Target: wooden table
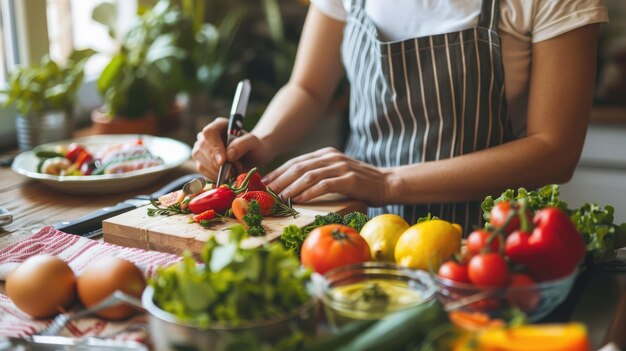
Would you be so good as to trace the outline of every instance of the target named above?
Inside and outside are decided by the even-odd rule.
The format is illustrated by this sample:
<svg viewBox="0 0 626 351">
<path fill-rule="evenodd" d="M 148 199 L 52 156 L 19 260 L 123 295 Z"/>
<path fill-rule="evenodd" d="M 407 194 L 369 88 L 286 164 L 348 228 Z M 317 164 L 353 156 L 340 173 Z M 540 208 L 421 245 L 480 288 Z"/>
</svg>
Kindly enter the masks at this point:
<svg viewBox="0 0 626 351">
<path fill-rule="evenodd" d="M 4 207 L 13 213 L 14 217 L 13 223 L 0 228 L 0 237 L 12 233 L 16 233 L 25 228 L 37 230 L 46 225 L 77 218 L 106 206 L 111 206 L 136 195 L 152 193 L 168 182 L 185 174 L 195 172 L 194 164 L 188 160 L 182 167 L 169 171 L 161 177 L 157 183 L 145 187 L 134 191 L 108 195 L 75 195 L 63 193 L 50 188 L 15 173 L 9 168 L 0 168 L 0 207 Z"/>
<path fill-rule="evenodd" d="M 195 172 L 192 161 L 188 161 L 183 166 L 164 175 L 157 183 L 132 192 L 108 195 L 71 195 L 58 192 L 14 173 L 8 168 L 0 168 L 0 207 L 5 207 L 14 214 L 14 223 L 0 227 L 0 242 L 17 241 L 47 225 L 77 218 L 103 207 L 113 205 L 135 195 L 152 193 L 167 182 L 185 174 Z M 597 268 L 590 268 L 581 276 L 567 301 L 562 305 L 547 320 L 561 322 L 571 320 L 583 322 L 588 326 L 593 346 L 597 348 L 612 340 L 622 348 L 626 348 L 626 273 L 610 273 Z"/>
</svg>

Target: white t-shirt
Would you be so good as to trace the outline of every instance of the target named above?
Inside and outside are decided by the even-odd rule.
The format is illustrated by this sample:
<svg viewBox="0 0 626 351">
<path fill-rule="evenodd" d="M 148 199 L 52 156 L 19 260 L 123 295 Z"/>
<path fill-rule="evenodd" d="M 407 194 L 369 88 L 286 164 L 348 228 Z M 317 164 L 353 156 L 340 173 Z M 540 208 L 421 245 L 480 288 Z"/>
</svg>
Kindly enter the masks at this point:
<svg viewBox="0 0 626 351">
<path fill-rule="evenodd" d="M 532 44 L 550 39 L 566 32 L 593 23 L 608 22 L 608 15 L 604 0 L 500 0 L 500 18 L 498 27 L 501 38 L 505 76 L 505 86 L 509 113 L 513 122 L 514 133 L 519 136 L 525 134 Z M 463 30 L 477 26 L 482 0 L 370 0 L 365 2 L 365 11 L 377 26 L 381 40 L 393 41 Z M 312 4 L 323 13 L 336 20 L 345 21 L 350 10 L 350 0 L 311 0 Z"/>
</svg>

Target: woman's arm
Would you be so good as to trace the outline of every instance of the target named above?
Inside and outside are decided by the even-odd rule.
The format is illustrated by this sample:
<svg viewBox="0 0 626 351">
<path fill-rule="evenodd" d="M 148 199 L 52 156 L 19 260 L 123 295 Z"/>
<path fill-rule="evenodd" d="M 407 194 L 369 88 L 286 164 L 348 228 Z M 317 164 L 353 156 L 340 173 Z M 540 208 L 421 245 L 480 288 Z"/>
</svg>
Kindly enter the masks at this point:
<svg viewBox="0 0 626 351">
<path fill-rule="evenodd" d="M 523 186 L 531 188 L 554 182 L 564 182 L 570 179 L 580 156 L 586 133 L 595 80 L 595 66 L 598 25 L 588 25 L 543 42 L 533 44 L 528 113 L 527 136 L 521 139 L 474 153 L 450 159 L 391 168 L 378 168 L 376 174 L 372 173 L 371 167 L 336 153 L 334 167 L 339 167 L 353 175 L 349 177 L 333 174 L 330 169 L 323 175 L 318 169 L 328 169 L 328 152 L 316 155 L 310 154 L 291 161 L 268 176 L 269 185 L 286 197 L 293 197 L 295 201 L 305 201 L 328 192 L 337 192 L 375 204 L 386 203 L 429 203 L 448 202 L 483 199 L 485 195 L 498 193 L 507 188 Z M 359 176 L 362 168 L 365 174 L 371 174 L 368 181 Z M 379 182 L 373 182 L 372 177 L 379 177 Z"/>
<path fill-rule="evenodd" d="M 227 119 L 219 118 L 207 126 L 200 132 L 192 154 L 199 172 L 209 177 L 214 177 L 219 167 L 225 160 L 236 164 L 243 163 L 243 168 L 264 165 L 280 153 L 287 150 L 302 139 L 314 123 L 323 115 L 343 74 L 340 55 L 340 46 L 343 34 L 344 23 L 333 19 L 323 14 L 313 6 L 310 6 L 303 29 L 293 70 L 289 82 L 276 94 L 253 131 L 236 139 L 229 145 L 228 150 L 224 149 L 222 138 L 227 126 Z"/>
</svg>

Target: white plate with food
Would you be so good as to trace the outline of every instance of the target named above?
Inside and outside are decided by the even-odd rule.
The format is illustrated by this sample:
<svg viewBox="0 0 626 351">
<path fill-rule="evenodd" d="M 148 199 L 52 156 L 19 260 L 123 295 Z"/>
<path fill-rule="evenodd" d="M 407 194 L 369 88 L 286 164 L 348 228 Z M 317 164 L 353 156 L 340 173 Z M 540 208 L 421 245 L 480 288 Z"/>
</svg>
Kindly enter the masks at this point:
<svg viewBox="0 0 626 351">
<path fill-rule="evenodd" d="M 83 194 L 96 194 L 121 192 L 146 186 L 153 182 L 166 171 L 178 167 L 190 158 L 191 150 L 187 144 L 173 139 L 146 135 L 125 134 L 121 135 L 97 135 L 44 144 L 18 155 L 12 165 L 13 170 L 18 173 L 64 192 Z"/>
</svg>

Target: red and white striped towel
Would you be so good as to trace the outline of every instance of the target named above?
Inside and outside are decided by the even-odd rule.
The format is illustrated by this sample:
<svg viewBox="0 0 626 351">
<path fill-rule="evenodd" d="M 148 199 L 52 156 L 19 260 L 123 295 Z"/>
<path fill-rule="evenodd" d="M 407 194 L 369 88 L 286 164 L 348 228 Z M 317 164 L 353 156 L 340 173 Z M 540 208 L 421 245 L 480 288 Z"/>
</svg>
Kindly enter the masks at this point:
<svg viewBox="0 0 626 351">
<path fill-rule="evenodd" d="M 64 233 L 48 226 L 37 233 L 17 243 L 0 249 L 0 280 L 4 280 L 7 274 L 14 269 L 22 262 L 33 255 L 42 254 L 56 255 L 68 263 L 75 273 L 79 274 L 91 262 L 96 259 L 107 256 L 113 256 L 123 258 L 133 262 L 144 270 L 146 276 L 152 276 L 157 267 L 169 265 L 180 260 L 179 256 L 164 253 L 131 248 L 126 248 L 73 235 Z M 122 339 L 142 340 L 145 335 L 137 334 L 118 334 L 132 324 L 142 322 L 144 317 L 140 316 L 129 321 L 119 322 L 109 322 L 96 318 L 84 318 L 68 324 L 60 335 L 73 337 L 118 335 Z M 45 327 L 51 322 L 48 320 L 33 320 L 17 308 L 6 295 L 0 294 L 0 336 L 22 336 L 32 334 Z"/>
</svg>

